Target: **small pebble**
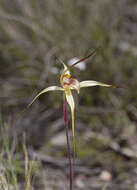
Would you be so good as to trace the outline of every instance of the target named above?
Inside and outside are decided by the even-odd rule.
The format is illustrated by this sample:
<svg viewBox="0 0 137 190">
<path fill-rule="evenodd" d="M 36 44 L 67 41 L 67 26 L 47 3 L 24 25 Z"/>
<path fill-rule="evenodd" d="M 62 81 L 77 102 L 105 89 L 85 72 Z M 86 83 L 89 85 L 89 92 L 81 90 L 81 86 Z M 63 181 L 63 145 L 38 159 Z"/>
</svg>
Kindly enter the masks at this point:
<svg viewBox="0 0 137 190">
<path fill-rule="evenodd" d="M 106 170 L 105 170 L 101 172 L 100 177 L 101 180 L 108 182 L 112 179 L 112 177 L 111 173 Z"/>
<path fill-rule="evenodd" d="M 86 69 L 86 65 L 85 62 L 81 62 L 74 67 L 76 67 L 81 70 L 85 70 Z M 76 62 L 80 60 L 76 57 L 75 57 L 73 58 L 68 61 L 68 65 L 70 66 Z"/>
<path fill-rule="evenodd" d="M 83 189 L 85 186 L 84 180 L 84 176 L 80 175 L 81 176 L 78 176 L 76 180 L 76 184 L 78 188 Z"/>
</svg>

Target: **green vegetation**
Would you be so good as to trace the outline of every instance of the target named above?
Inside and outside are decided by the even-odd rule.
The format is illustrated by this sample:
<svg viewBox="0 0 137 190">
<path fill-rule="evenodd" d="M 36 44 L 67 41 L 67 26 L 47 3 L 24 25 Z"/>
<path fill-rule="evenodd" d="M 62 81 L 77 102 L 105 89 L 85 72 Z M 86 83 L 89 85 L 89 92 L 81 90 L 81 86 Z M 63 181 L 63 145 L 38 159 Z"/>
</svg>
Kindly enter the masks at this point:
<svg viewBox="0 0 137 190">
<path fill-rule="evenodd" d="M 2 138 L 0 144 L 1 148 L 0 159 L 1 166 L 0 167 L 0 186 L 2 190 L 13 190 L 11 189 L 19 190 L 19 183 L 18 179 L 20 178 L 24 179 L 22 186 L 25 190 L 32 190 L 32 176 L 34 176 L 35 175 L 36 167 L 35 161 L 31 160 L 29 160 L 28 153 L 26 148 L 25 141 L 22 144 L 22 148 L 23 152 L 21 154 L 21 147 L 19 150 L 19 145 L 17 144 L 17 140 L 15 136 L 14 135 L 14 139 L 12 139 L 13 144 L 10 144 L 10 140 L 9 131 L 10 131 L 9 126 L 10 128 L 9 124 L 6 123 L 4 126 L 1 120 L 0 129 Z M 24 156 L 23 154 L 24 152 Z"/>
</svg>

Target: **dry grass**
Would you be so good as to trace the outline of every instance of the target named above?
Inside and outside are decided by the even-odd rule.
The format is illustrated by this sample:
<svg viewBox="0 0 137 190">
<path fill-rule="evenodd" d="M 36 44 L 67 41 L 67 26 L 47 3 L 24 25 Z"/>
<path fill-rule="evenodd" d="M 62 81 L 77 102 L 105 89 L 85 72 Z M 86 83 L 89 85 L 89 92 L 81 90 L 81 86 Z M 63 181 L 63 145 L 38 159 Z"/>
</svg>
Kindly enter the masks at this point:
<svg viewBox="0 0 137 190">
<path fill-rule="evenodd" d="M 0 145 L 1 145 L 0 162 L 1 163 L 0 170 L 0 186 L 2 189 L 3 190 L 17 190 L 21 189 L 21 185 L 26 190 L 32 190 L 32 176 L 34 176 L 35 170 L 36 169 L 34 169 L 36 165 L 34 160 L 30 160 L 28 156 L 27 148 L 26 147 L 25 142 L 24 140 L 23 144 L 24 156 L 20 151 L 16 140 L 16 144 L 11 144 L 11 142 L 9 134 L 9 124 L 4 124 L 3 126 L 1 122 L 1 128 L 0 126 L 2 139 Z M 19 175 L 21 175 L 24 180 L 22 184 L 18 181 Z M 16 138 L 15 136 L 14 139 Z"/>
</svg>

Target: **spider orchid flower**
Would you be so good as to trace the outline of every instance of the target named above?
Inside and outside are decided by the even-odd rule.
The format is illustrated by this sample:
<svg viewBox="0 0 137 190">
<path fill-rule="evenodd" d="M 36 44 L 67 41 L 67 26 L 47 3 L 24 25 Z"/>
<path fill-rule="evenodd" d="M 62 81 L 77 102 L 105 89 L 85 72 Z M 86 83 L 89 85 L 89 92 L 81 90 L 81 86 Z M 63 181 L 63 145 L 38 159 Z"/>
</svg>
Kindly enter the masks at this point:
<svg viewBox="0 0 137 190">
<path fill-rule="evenodd" d="M 44 89 L 35 97 L 34 98 L 27 107 L 27 108 L 32 105 L 33 102 L 41 95 L 49 91 L 62 91 L 64 94 L 68 104 L 69 104 L 71 110 L 72 126 L 72 131 L 73 147 L 73 151 L 74 157 L 75 159 L 76 147 L 75 133 L 74 126 L 74 113 L 75 105 L 72 93 L 72 92 L 70 91 L 75 90 L 79 93 L 78 94 L 80 93 L 80 89 L 86 87 L 99 86 L 110 87 L 114 87 L 114 86 L 107 84 L 91 80 L 88 80 L 80 82 L 75 78 L 71 76 L 70 71 L 75 65 L 86 59 L 92 55 L 97 51 L 95 49 L 94 51 L 90 53 L 90 54 L 78 61 L 72 65 L 68 67 L 66 65 L 63 61 L 59 60 L 63 65 L 64 66 L 64 70 L 62 74 L 61 73 L 60 81 L 61 87 L 59 86 L 51 86 Z"/>
</svg>

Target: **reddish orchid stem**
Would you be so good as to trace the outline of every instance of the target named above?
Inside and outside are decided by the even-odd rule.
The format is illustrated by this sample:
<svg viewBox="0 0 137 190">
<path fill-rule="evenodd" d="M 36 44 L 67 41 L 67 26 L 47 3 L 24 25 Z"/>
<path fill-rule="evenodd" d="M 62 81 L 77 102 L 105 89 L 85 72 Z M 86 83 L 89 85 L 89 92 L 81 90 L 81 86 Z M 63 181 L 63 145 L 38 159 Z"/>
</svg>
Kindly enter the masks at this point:
<svg viewBox="0 0 137 190">
<path fill-rule="evenodd" d="M 71 154 L 69 141 L 68 126 L 68 117 L 67 106 L 66 99 L 64 96 L 64 117 L 65 127 L 66 131 L 65 129 L 66 133 L 67 145 L 67 151 L 69 162 L 69 174 L 70 186 L 70 190 L 72 190 L 72 185 L 73 181 L 72 176 L 72 167 Z"/>
</svg>

